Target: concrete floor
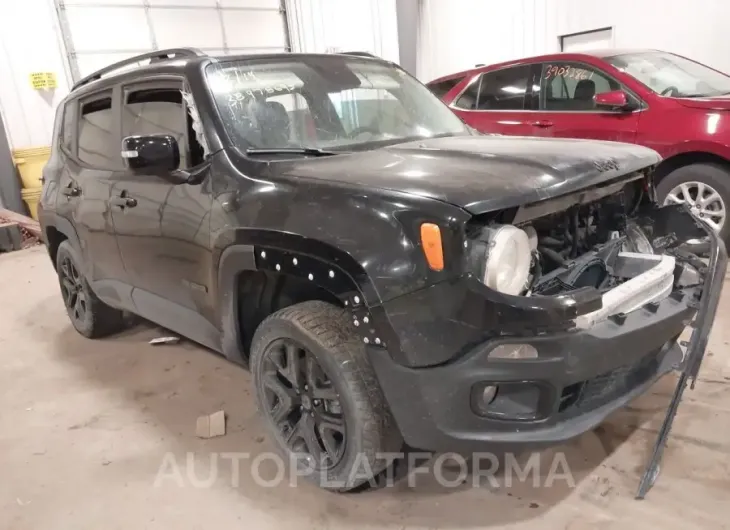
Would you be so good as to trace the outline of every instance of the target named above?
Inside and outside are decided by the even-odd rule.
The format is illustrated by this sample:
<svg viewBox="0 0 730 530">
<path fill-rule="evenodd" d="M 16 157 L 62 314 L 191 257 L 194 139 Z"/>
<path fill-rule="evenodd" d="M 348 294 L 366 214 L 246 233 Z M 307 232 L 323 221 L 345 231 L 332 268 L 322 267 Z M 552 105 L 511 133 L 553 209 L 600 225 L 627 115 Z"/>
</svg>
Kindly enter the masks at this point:
<svg viewBox="0 0 730 530">
<path fill-rule="evenodd" d="M 615 528 L 627 527 L 677 529 L 725 527 L 730 511 L 727 501 L 730 490 L 730 375 L 728 345 L 730 338 L 730 288 L 724 296 L 699 385 L 685 397 L 665 457 L 660 480 L 644 502 L 632 499 L 676 379 L 671 375 L 656 384 L 651 391 L 596 430 L 555 451 L 564 451 L 576 486 L 557 480 L 552 488 L 534 487 L 532 480 L 510 486 L 445 489 L 426 479 L 413 488 L 402 482 L 392 490 L 337 496 L 309 486 L 261 488 L 243 470 L 236 488 L 233 466 L 218 466 L 217 480 L 208 487 L 194 487 L 190 480 L 154 482 L 167 453 L 183 464 L 187 453 L 194 453 L 197 477 L 204 478 L 213 464 L 209 454 L 236 451 L 258 454 L 271 448 L 253 406 L 249 373 L 190 343 L 155 347 L 146 344 L 164 331 L 143 324 L 119 336 L 101 341 L 85 340 L 73 330 L 64 311 L 52 267 L 42 246 L 0 256 L 0 528 L 14 529 L 246 528 L 266 529 L 347 528 L 515 528 Z M 196 417 L 224 408 L 229 418 L 227 436 L 203 441 L 194 435 Z"/>
</svg>

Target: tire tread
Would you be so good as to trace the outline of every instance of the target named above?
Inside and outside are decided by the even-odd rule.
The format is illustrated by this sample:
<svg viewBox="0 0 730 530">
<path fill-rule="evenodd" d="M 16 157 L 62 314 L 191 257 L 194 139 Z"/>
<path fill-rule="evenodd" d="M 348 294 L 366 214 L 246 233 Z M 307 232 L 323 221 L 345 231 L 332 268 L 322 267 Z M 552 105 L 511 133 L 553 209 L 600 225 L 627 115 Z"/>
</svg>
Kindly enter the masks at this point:
<svg viewBox="0 0 730 530">
<path fill-rule="evenodd" d="M 281 309 L 267 317 L 257 329 L 252 344 L 251 366 L 255 366 L 269 341 L 268 331 L 282 321 L 287 321 L 312 337 L 332 355 L 339 366 L 345 385 L 352 396 L 357 412 L 356 416 L 362 424 L 360 446 L 360 452 L 366 456 L 375 476 L 387 466 L 387 462 L 377 458 L 377 453 L 399 451 L 402 445 L 402 441 L 375 374 L 370 364 L 363 344 L 358 337 L 346 311 L 326 302 L 314 300 L 301 303 Z M 344 491 L 357 487 L 361 484 L 354 484 L 337 490 Z"/>
<path fill-rule="evenodd" d="M 85 275 L 81 272 L 83 269 L 75 251 L 68 240 L 60 243 L 57 253 L 57 261 L 56 266 L 60 276 L 61 262 L 64 256 L 68 254 L 74 262 L 83 282 L 88 301 L 88 307 L 87 311 L 90 316 L 89 324 L 87 328 L 81 329 L 75 326 L 77 331 L 88 338 L 102 338 L 121 331 L 125 326 L 124 313 L 106 304 L 97 297 L 89 285 Z"/>
</svg>

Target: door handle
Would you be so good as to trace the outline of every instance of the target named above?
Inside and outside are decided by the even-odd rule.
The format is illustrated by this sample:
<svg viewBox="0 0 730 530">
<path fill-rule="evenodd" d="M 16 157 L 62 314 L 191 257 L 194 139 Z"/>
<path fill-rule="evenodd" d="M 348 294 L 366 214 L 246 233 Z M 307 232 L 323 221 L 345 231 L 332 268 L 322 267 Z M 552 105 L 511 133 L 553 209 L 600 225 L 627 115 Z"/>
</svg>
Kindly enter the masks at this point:
<svg viewBox="0 0 730 530">
<path fill-rule="evenodd" d="M 530 125 L 541 128 L 548 128 L 553 126 L 555 124 L 551 121 L 547 120 L 537 120 L 539 121 L 531 122 Z"/>
<path fill-rule="evenodd" d="M 74 186 L 70 183 L 68 186 L 62 189 L 62 194 L 66 196 L 68 198 L 73 197 L 77 197 L 81 195 L 81 188 Z"/>
<path fill-rule="evenodd" d="M 137 200 L 131 197 L 126 197 L 124 194 L 119 196 L 115 196 L 110 199 L 110 203 L 115 206 L 122 208 L 122 209 L 127 208 L 132 208 L 137 206 Z"/>
</svg>

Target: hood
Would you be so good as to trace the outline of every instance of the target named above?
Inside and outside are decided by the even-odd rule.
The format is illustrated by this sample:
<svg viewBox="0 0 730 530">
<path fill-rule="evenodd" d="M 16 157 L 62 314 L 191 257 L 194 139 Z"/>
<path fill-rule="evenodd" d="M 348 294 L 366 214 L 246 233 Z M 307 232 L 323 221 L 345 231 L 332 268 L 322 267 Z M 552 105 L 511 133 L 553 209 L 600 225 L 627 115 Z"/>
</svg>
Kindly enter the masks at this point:
<svg viewBox="0 0 730 530">
<path fill-rule="evenodd" d="M 710 110 L 730 110 L 730 96 L 714 96 L 716 97 L 696 98 L 674 98 L 677 102 L 686 107 Z"/>
<path fill-rule="evenodd" d="M 540 201 L 598 185 L 658 163 L 661 158 L 655 151 L 636 145 L 586 140 L 491 136 L 460 136 L 415 141 L 384 148 L 325 158 L 298 160 L 287 166 L 284 176 L 323 180 L 361 187 L 379 188 L 423 196 L 454 204 L 474 214 L 478 214 Z"/>
</svg>

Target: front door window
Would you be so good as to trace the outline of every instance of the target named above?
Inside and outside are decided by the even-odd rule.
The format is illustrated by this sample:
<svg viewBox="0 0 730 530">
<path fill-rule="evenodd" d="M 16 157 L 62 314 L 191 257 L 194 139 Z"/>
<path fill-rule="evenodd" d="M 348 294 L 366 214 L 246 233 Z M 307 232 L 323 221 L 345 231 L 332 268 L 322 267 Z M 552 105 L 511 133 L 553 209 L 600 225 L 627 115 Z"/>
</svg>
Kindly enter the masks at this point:
<svg viewBox="0 0 730 530">
<path fill-rule="evenodd" d="M 541 86 L 540 109 L 548 111 L 598 111 L 594 99 L 594 95 L 621 89 L 621 84 L 593 67 L 577 63 L 561 62 L 544 63 L 542 69 Z"/>
</svg>

